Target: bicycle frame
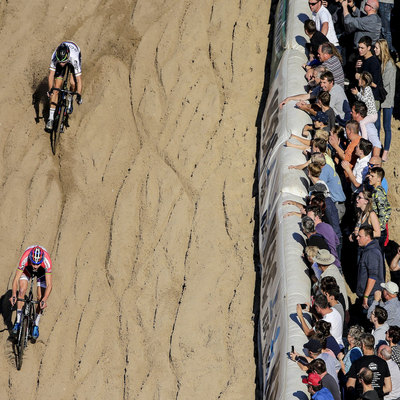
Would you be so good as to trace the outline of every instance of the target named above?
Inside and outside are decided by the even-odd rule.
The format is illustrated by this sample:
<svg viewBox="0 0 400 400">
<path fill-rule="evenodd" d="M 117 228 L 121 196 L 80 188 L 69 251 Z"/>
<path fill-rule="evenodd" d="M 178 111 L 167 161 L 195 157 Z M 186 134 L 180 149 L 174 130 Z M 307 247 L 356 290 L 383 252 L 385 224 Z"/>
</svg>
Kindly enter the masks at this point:
<svg viewBox="0 0 400 400">
<path fill-rule="evenodd" d="M 31 276 L 29 293 L 23 298 L 17 298 L 17 301 L 21 301 L 25 303 L 22 310 L 21 323 L 17 338 L 17 369 L 21 370 L 24 349 L 27 347 L 28 341 L 31 336 L 32 329 L 37 315 L 36 310 L 36 306 L 39 302 L 33 300 L 33 288 L 35 277 L 37 282 L 37 275 L 34 270 Z"/>
<path fill-rule="evenodd" d="M 68 126 L 67 100 L 68 95 L 73 96 L 78 94 L 77 92 L 73 92 L 68 89 L 71 70 L 71 66 L 68 66 L 66 72 L 63 83 L 61 89 L 53 87 L 51 91 L 55 90 L 59 92 L 55 115 L 53 131 L 51 133 L 51 145 L 53 154 L 55 155 L 60 133 L 64 133 L 64 127 Z"/>
</svg>

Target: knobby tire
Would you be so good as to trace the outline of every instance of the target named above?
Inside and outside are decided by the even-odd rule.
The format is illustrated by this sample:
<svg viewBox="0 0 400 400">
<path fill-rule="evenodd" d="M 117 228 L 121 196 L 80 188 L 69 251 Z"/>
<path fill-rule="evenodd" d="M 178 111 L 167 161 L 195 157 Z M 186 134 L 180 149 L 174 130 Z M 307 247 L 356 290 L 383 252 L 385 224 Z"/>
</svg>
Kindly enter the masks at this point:
<svg viewBox="0 0 400 400">
<path fill-rule="evenodd" d="M 17 370 L 20 370 L 22 366 L 23 360 L 23 355 L 25 347 L 27 340 L 29 326 L 28 322 L 29 322 L 27 317 L 24 317 L 23 320 L 21 327 L 21 333 L 20 340 L 18 344 L 18 348 L 17 350 L 18 354 L 17 361 Z"/>
</svg>

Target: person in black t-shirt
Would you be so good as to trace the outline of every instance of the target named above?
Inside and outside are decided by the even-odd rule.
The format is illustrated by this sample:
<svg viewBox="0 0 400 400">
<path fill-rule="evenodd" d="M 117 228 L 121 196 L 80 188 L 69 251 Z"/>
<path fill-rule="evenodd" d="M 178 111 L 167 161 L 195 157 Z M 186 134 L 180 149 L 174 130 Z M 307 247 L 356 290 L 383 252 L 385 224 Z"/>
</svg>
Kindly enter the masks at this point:
<svg viewBox="0 0 400 400">
<path fill-rule="evenodd" d="M 369 368 L 372 372 L 373 376 L 371 384 L 378 394 L 379 399 L 383 399 L 384 395 L 388 393 L 392 390 L 392 386 L 389 368 L 386 361 L 380 358 L 374 354 L 374 348 L 375 340 L 372 334 L 366 333 L 361 337 L 363 356 L 352 363 L 352 366 L 347 374 L 348 380 L 346 385 L 349 392 L 354 392 L 354 387 L 360 396 L 363 394 L 363 388 L 362 383 L 357 379 L 359 374 L 363 368 Z"/>
<path fill-rule="evenodd" d="M 307 19 L 304 23 L 304 29 L 305 33 L 309 38 L 311 42 L 305 46 L 309 52 L 309 62 L 316 61 L 315 65 L 319 65 L 321 63 L 318 58 L 318 49 L 321 44 L 329 42 L 327 38 L 322 32 L 317 30 L 315 22 L 311 19 Z"/>
</svg>

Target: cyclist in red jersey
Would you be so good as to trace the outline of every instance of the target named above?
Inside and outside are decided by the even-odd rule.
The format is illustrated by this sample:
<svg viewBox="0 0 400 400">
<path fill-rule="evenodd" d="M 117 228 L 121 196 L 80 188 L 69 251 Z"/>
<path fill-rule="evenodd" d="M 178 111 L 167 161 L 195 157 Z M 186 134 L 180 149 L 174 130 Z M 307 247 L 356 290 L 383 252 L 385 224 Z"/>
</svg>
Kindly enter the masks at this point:
<svg viewBox="0 0 400 400">
<path fill-rule="evenodd" d="M 35 245 L 27 248 L 24 252 L 20 260 L 12 285 L 12 297 L 9 299 L 13 307 L 17 302 L 17 311 L 16 320 L 12 332 L 16 336 L 20 327 L 22 313 L 23 303 L 22 301 L 17 301 L 17 290 L 19 285 L 19 298 L 24 298 L 27 290 L 29 281 L 32 277 L 32 273 L 34 270 L 37 274 L 37 301 L 39 301 L 37 312 L 37 317 L 34 322 L 34 326 L 32 334 L 33 339 L 37 339 L 39 336 L 39 322 L 43 309 L 47 307 L 47 301 L 52 289 L 52 263 L 48 252 L 41 246 Z"/>
</svg>

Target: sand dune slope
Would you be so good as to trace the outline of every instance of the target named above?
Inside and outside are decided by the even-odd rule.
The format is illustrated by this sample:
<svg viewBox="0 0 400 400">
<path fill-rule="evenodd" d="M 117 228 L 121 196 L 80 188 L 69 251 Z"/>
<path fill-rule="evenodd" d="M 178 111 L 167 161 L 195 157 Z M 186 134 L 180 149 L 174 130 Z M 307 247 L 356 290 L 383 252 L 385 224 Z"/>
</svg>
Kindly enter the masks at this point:
<svg viewBox="0 0 400 400">
<path fill-rule="evenodd" d="M 28 346 L 22 370 L 17 373 L 7 329 L 1 333 L 0 398 L 119 399 L 242 399 L 254 396 L 255 363 L 253 356 L 253 330 L 252 315 L 254 284 L 252 235 L 254 227 L 252 189 L 256 147 L 256 119 L 263 82 L 268 29 L 268 5 L 261 1 L 124 1 L 14 2 L 0 2 L 0 147 L 3 153 L 0 162 L 0 251 L 4 256 L 0 268 L 4 277 L 1 291 L 8 291 L 19 257 L 26 246 L 39 242 L 49 250 L 54 263 L 54 288 L 41 327 L 39 342 Z M 57 156 L 52 156 L 48 136 L 43 130 L 47 70 L 52 50 L 64 39 L 74 39 L 82 49 L 84 80 L 83 106 L 75 106 L 68 130 L 62 135 Z"/>
</svg>

